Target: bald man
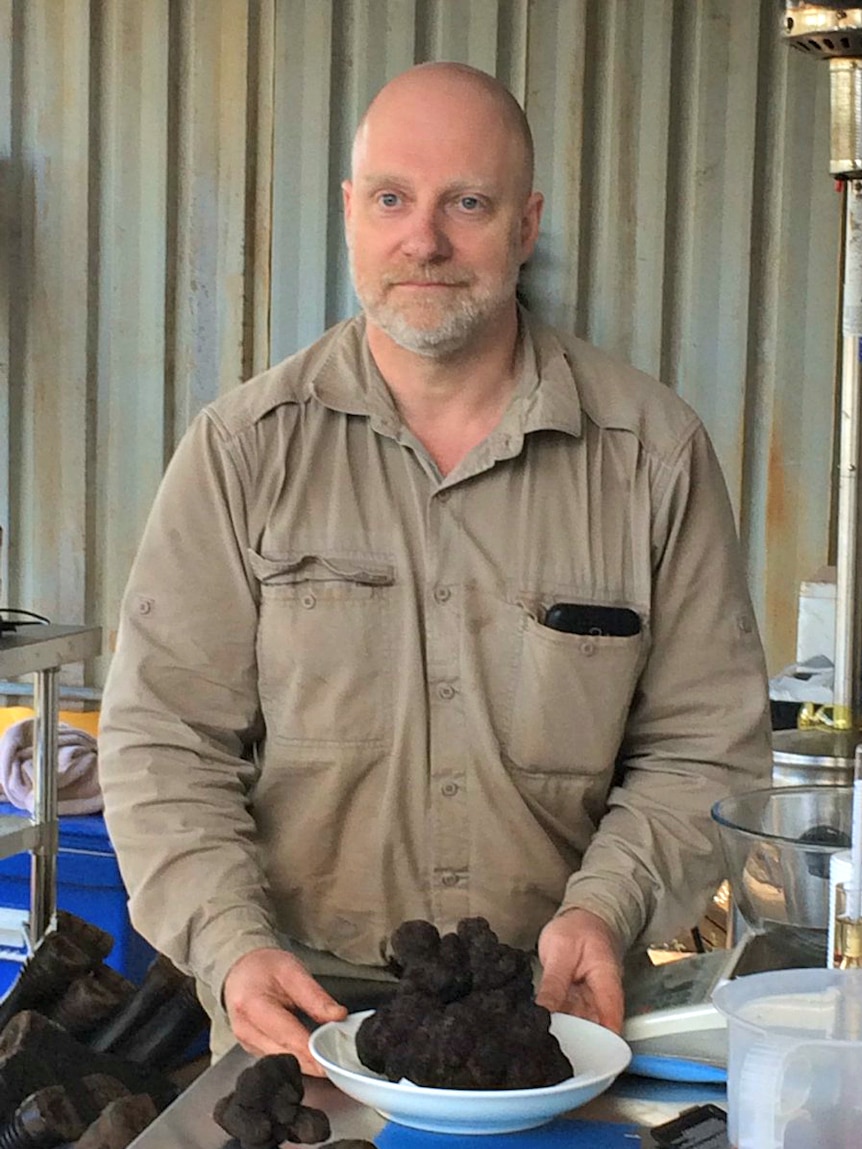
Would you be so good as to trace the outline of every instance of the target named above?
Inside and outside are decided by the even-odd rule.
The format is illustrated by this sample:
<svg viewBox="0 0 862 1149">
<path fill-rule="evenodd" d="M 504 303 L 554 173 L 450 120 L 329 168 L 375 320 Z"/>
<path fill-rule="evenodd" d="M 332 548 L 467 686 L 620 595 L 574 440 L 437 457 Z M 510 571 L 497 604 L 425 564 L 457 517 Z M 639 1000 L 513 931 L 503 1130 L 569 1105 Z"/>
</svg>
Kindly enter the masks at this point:
<svg viewBox="0 0 862 1149">
<path fill-rule="evenodd" d="M 669 939 L 696 921 L 723 874 L 709 808 L 718 798 L 768 779 L 771 763 L 765 668 L 725 488 L 708 438 L 695 414 L 666 388 L 576 339 L 544 327 L 516 304 L 516 279 L 537 242 L 543 202 L 533 187 L 532 138 L 522 109 L 495 79 L 464 65 L 428 63 L 397 77 L 379 92 L 359 126 L 342 198 L 352 274 L 363 313 L 206 409 L 194 420 L 168 468 L 131 574 L 103 707 L 100 758 L 107 817 L 138 929 L 183 969 L 193 972 L 210 1015 L 216 1056 L 236 1040 L 254 1054 L 294 1051 L 306 1073 L 320 1073 L 307 1048 L 308 1027 L 369 1003 L 386 980 L 389 937 L 402 921 L 421 917 L 449 930 L 464 916 L 484 915 L 503 941 L 536 950 L 542 967 L 538 1001 L 620 1030 L 624 1012 L 621 963 L 627 949 Z"/>
</svg>

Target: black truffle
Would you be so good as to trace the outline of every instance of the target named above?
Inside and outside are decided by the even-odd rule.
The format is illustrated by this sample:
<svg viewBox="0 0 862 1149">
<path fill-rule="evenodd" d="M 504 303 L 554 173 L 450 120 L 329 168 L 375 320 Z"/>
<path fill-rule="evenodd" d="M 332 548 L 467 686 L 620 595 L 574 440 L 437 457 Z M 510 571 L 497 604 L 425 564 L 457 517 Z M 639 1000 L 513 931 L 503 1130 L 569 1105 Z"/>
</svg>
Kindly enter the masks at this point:
<svg viewBox="0 0 862 1149">
<path fill-rule="evenodd" d="M 393 1080 L 409 1079 L 416 1085 L 468 1089 L 515 1089 L 552 1085 L 572 1076 L 572 1068 L 550 1031 L 550 1013 L 534 1003 L 530 954 L 500 942 L 484 917 L 462 919 L 455 932 L 442 935 L 427 921 L 410 921 L 401 925 L 392 936 L 393 966 L 400 978 L 395 996 L 361 1023 L 356 1038 L 357 1055 L 364 1066 Z"/>
<path fill-rule="evenodd" d="M 217 1101 L 213 1111 L 214 1120 L 230 1135 L 239 1141 L 242 1149 L 275 1149 L 286 1141 L 311 1144 L 326 1141 L 330 1135 L 330 1125 L 326 1114 L 320 1110 L 302 1105 L 304 1086 L 298 1061 L 293 1054 L 266 1055 L 239 1074 L 233 1091 Z"/>
</svg>

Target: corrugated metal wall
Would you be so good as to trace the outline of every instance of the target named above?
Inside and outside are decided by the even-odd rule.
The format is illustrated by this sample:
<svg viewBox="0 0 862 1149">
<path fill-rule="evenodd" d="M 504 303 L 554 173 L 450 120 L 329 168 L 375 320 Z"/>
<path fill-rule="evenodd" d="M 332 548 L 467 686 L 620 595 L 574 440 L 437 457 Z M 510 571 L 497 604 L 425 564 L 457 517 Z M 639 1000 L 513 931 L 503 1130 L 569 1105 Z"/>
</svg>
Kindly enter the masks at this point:
<svg viewBox="0 0 862 1149">
<path fill-rule="evenodd" d="M 660 376 L 703 414 L 724 463 L 750 564 L 751 582 L 774 671 L 793 657 L 798 583 L 828 558 L 835 327 L 840 205 L 828 174 L 828 69 L 781 43 L 778 0 L 219 0 L 0 0 L 0 523 L 7 537 L 0 559 L 3 602 L 113 631 L 123 583 L 164 463 L 193 412 L 218 393 L 302 345 L 353 309 L 340 216 L 340 187 L 357 118 L 379 85 L 416 60 L 456 58 L 497 73 L 524 103 L 538 142 L 537 182 L 548 198 L 544 236 L 526 281 L 531 304 L 546 317 Z M 108 656 L 86 670 L 91 683 L 101 682 Z"/>
</svg>

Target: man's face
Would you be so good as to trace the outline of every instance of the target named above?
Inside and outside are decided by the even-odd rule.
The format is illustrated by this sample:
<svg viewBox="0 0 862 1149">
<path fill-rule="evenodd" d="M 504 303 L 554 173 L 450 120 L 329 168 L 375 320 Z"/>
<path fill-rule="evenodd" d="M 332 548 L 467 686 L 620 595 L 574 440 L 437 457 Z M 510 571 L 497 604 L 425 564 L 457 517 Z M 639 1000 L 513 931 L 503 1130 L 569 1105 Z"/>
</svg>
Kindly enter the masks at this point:
<svg viewBox="0 0 862 1149">
<path fill-rule="evenodd" d="M 445 357 L 462 351 L 513 307 L 518 271 L 535 244 L 542 197 L 528 194 L 522 140 L 510 129 L 494 102 L 468 85 L 442 82 L 439 76 L 418 78 L 373 107 L 355 148 L 353 179 L 343 184 L 346 226 L 355 288 L 369 321 L 402 347 L 427 357 Z"/>
</svg>

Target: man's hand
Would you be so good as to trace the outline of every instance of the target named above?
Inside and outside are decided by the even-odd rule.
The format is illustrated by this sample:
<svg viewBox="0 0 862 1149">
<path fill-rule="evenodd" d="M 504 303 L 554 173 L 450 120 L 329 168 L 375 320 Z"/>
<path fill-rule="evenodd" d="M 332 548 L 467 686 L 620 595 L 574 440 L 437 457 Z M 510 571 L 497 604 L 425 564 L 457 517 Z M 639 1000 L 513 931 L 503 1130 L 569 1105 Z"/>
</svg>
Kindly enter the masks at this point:
<svg viewBox="0 0 862 1149">
<path fill-rule="evenodd" d="M 624 998 L 622 984 L 622 966 L 620 941 L 613 930 L 598 916 L 584 909 L 572 909 L 549 922 L 543 929 L 538 941 L 538 955 L 544 971 L 536 996 L 536 1002 L 552 1012 L 563 1012 L 597 1022 L 617 1033 L 621 1033 L 624 1016 Z"/>
<path fill-rule="evenodd" d="M 321 1078 L 324 1073 L 308 1050 L 308 1031 L 292 1010 L 301 1010 L 310 1018 L 321 1023 L 345 1018 L 348 1011 L 327 993 L 292 954 L 275 948 L 262 948 L 248 953 L 234 963 L 224 981 L 223 998 L 234 1035 L 243 1048 L 258 1056 L 287 1052 L 296 1055 L 303 1073 Z"/>
</svg>

